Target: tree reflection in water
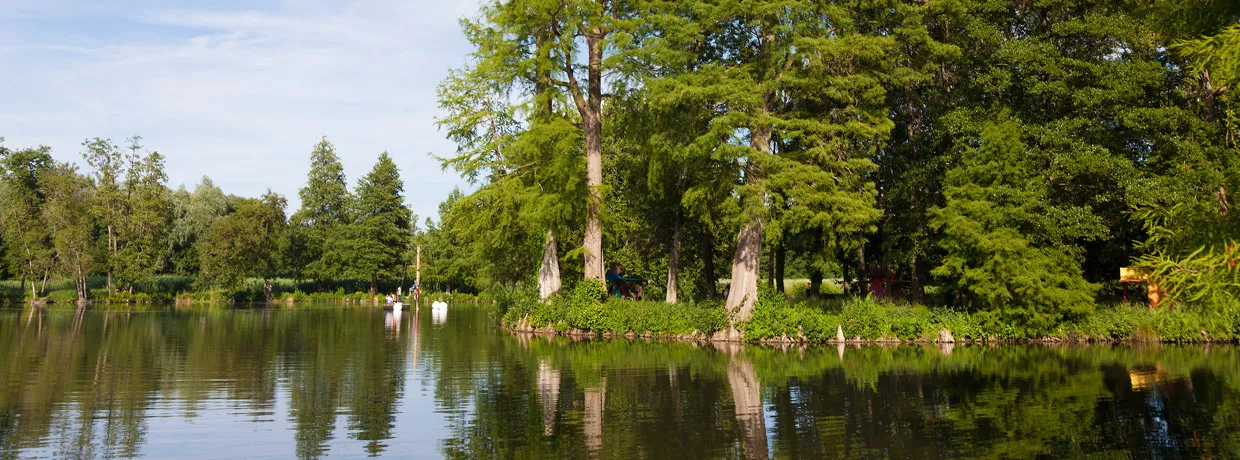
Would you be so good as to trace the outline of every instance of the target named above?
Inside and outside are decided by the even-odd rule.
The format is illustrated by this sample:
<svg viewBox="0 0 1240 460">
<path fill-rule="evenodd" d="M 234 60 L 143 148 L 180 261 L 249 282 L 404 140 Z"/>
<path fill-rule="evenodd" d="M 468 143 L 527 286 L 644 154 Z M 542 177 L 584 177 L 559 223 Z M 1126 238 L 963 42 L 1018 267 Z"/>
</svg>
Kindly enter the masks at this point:
<svg viewBox="0 0 1240 460">
<path fill-rule="evenodd" d="M 509 334 L 494 328 L 482 309 L 460 308 L 443 324 L 434 324 L 429 311 L 387 316 L 377 309 L 332 307 L 264 310 L 180 310 L 157 312 L 0 311 L 0 456 L 115 457 L 168 455 L 314 457 L 325 455 L 435 454 L 455 458 L 767 458 L 864 458 L 1195 457 L 1240 458 L 1240 353 L 1235 346 L 888 346 L 816 346 L 782 349 L 754 346 L 555 338 Z"/>
</svg>

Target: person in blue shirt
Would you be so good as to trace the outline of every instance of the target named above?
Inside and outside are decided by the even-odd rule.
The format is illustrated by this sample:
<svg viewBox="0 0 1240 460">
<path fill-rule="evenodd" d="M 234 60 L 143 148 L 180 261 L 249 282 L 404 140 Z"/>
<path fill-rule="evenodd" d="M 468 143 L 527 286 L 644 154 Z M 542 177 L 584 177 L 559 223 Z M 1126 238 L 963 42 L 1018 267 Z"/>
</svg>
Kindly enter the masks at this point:
<svg viewBox="0 0 1240 460">
<path fill-rule="evenodd" d="M 624 276 L 625 270 L 623 266 L 617 263 L 613 263 L 610 270 L 604 275 L 609 288 L 614 295 L 623 298 L 638 300 L 643 299 L 643 288 L 642 283 L 646 280 L 636 277 L 628 277 Z"/>
</svg>

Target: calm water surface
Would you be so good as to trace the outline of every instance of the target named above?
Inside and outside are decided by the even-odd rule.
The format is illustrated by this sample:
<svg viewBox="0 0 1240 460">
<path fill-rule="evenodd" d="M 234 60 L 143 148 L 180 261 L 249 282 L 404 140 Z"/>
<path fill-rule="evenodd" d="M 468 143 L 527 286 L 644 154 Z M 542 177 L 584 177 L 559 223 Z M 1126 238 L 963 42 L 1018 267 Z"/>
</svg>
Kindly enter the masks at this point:
<svg viewBox="0 0 1240 460">
<path fill-rule="evenodd" d="M 615 340 L 579 341 L 510 335 L 490 324 L 484 309 L 454 306 L 444 318 L 425 310 L 396 317 L 377 309 L 328 307 L 261 310 L 166 310 L 147 312 L 0 311 L 0 458 L 81 457 L 437 457 L 769 458 L 1065 458 L 1240 458 L 1240 352 L 1233 346 L 1170 347 L 935 346 L 770 348 Z"/>
</svg>

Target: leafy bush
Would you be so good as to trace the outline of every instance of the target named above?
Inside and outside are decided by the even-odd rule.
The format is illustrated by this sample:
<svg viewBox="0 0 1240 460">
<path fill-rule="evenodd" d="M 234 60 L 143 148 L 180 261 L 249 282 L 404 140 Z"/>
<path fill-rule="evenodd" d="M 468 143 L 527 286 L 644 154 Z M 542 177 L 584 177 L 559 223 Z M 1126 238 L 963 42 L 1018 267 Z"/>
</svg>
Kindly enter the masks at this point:
<svg viewBox="0 0 1240 460">
<path fill-rule="evenodd" d="M 671 335 L 690 334 L 696 332 L 707 334 L 723 329 L 727 325 L 726 315 L 718 303 L 684 303 L 671 305 L 655 301 L 628 301 L 609 297 L 602 283 L 578 282 L 567 295 L 552 298 L 550 302 L 540 302 L 531 290 L 510 291 L 500 294 L 496 302 L 502 312 L 502 324 L 513 326 L 527 318 L 529 325 L 535 328 L 551 327 L 555 330 L 577 329 L 597 333 Z"/>
<path fill-rule="evenodd" d="M 60 304 L 65 304 L 76 303 L 78 299 L 78 295 L 76 290 L 65 289 L 63 290 L 57 290 L 49 292 L 47 296 L 47 300 L 53 303 Z"/>
</svg>

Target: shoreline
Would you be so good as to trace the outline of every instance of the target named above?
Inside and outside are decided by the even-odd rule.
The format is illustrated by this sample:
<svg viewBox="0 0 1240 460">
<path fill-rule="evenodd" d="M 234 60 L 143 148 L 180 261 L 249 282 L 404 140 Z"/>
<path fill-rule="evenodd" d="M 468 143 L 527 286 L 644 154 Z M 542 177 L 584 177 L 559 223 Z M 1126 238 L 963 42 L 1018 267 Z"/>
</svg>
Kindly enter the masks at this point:
<svg viewBox="0 0 1240 460">
<path fill-rule="evenodd" d="M 761 339 L 743 339 L 743 331 L 731 328 L 711 333 L 670 334 L 647 332 L 639 334 L 632 331 L 626 333 L 600 332 L 577 329 L 556 330 L 552 325 L 536 328 L 530 325 L 527 317 L 524 322 L 514 325 L 501 323 L 499 327 L 509 333 L 543 337 L 564 337 L 576 340 L 581 339 L 626 339 L 631 341 L 637 339 L 722 344 L 727 343 L 775 346 L 876 345 L 996 345 L 1019 344 L 1060 344 L 1081 345 L 1104 344 L 1162 344 L 1207 345 L 1211 344 L 1232 345 L 1240 344 L 1240 340 L 1234 338 L 1218 339 L 1205 338 L 1194 340 L 1173 340 L 1160 338 L 1122 337 L 1094 337 L 1077 334 L 1036 338 L 1011 339 L 993 338 L 974 339 L 950 337 L 950 330 L 947 338 L 923 338 L 915 339 L 881 338 L 868 339 L 859 337 L 823 340 L 814 340 L 803 337 L 792 338 L 785 336 Z"/>
</svg>

